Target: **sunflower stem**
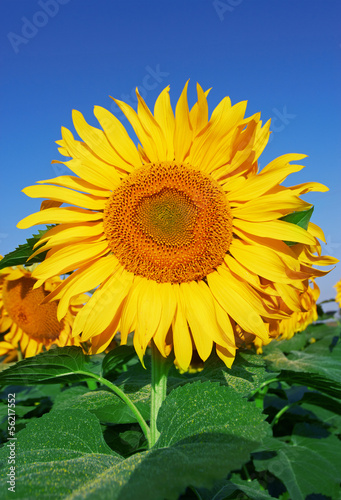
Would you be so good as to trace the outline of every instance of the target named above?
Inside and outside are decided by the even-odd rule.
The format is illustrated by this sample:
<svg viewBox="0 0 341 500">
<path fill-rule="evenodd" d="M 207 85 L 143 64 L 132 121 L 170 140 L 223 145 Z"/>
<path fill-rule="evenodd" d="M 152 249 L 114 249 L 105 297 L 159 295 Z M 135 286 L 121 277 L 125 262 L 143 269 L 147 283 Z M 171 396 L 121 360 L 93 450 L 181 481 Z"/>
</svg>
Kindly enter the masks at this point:
<svg viewBox="0 0 341 500">
<path fill-rule="evenodd" d="M 160 435 L 160 433 L 157 428 L 157 418 L 159 410 L 166 397 L 167 383 L 167 377 L 169 369 L 171 365 L 168 359 L 163 357 L 158 350 L 153 341 L 151 342 L 152 357 L 152 375 L 151 398 L 151 407 L 150 430 L 150 447 L 154 446 Z"/>
<path fill-rule="evenodd" d="M 124 401 L 127 405 L 131 411 L 135 416 L 141 428 L 148 443 L 148 447 L 151 448 L 151 436 L 150 429 L 146 422 L 141 414 L 138 409 L 126 394 L 117 386 L 112 383 L 106 379 L 96 374 L 87 372 L 80 371 L 76 373 L 84 374 L 93 378 L 102 384 L 106 386 L 111 390 Z"/>
</svg>

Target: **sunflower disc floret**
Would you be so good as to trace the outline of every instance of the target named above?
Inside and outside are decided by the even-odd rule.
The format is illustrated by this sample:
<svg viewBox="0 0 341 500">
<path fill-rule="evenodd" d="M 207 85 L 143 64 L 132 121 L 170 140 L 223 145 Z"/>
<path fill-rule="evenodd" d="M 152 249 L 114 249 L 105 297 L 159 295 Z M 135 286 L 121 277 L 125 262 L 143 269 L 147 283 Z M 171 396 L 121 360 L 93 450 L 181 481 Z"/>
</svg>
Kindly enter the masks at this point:
<svg viewBox="0 0 341 500">
<path fill-rule="evenodd" d="M 104 231 L 114 255 L 125 269 L 137 275 L 163 283 L 167 282 L 174 283 L 188 282 L 201 279 L 221 265 L 232 238 L 232 220 L 227 198 L 218 183 L 201 172 L 185 165 L 174 163 L 148 164 L 125 179 L 108 200 L 104 212 Z"/>
</svg>

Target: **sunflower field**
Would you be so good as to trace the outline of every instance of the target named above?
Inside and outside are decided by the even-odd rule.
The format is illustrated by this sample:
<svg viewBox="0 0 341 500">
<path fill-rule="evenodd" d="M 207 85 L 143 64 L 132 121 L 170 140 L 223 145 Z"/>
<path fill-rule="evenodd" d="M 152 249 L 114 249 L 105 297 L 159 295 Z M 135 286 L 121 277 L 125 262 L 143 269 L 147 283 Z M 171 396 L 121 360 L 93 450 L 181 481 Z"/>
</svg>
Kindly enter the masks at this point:
<svg viewBox="0 0 341 500">
<path fill-rule="evenodd" d="M 288 175 L 303 170 L 305 154 L 283 154 L 260 168 L 259 159 L 271 136 L 270 120 L 264 124 L 259 113 L 246 116 L 246 100 L 233 105 L 227 96 L 209 113 L 206 91 L 197 83 L 197 99 L 192 107 L 188 103 L 186 83 L 176 104 L 172 107 L 169 86 L 160 92 L 152 111 L 137 90 L 137 112 L 123 100 L 113 99 L 137 135 L 137 146 L 120 120 L 102 106 L 93 107 L 98 126 L 89 125 L 79 110 L 71 113 L 76 134 L 62 126 L 62 138 L 57 141 L 61 157 L 53 163 L 63 165 L 71 172 L 24 188 L 23 192 L 30 198 L 43 198 L 40 210 L 18 221 L 18 229 L 44 226 L 26 242 L 0 259 L 1 448 L 0 457 L 1 498 L 156 500 L 225 500 L 229 499 L 340 500 L 341 354 L 339 310 L 326 314 L 319 301 L 319 282 L 339 261 L 322 253 L 323 231 L 314 221 L 314 206 L 301 197 L 311 192 L 325 192 L 329 189 L 316 181 L 287 186 Z M 340 304 L 341 280 L 336 286 L 336 302 Z"/>
</svg>

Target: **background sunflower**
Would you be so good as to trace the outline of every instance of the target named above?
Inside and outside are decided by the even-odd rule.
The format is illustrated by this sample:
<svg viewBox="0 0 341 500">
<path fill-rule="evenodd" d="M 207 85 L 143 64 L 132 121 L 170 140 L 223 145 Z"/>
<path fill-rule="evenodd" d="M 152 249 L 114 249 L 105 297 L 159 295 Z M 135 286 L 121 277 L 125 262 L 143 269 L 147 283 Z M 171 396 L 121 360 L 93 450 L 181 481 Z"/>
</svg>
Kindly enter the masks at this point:
<svg viewBox="0 0 341 500">
<path fill-rule="evenodd" d="M 36 280 L 32 276 L 31 268 L 18 267 L 6 268 L 0 271 L 0 333 L 8 332 L 0 343 L 0 356 L 6 356 L 4 362 L 10 362 L 22 357 L 30 357 L 40 353 L 44 349 L 48 350 L 53 344 L 62 347 L 68 345 L 81 346 L 80 337 L 71 337 L 71 331 L 75 315 L 81 308 L 88 298 L 85 294 L 73 298 L 64 317 L 60 322 L 57 318 L 57 302 L 41 304 L 45 297 L 61 283 L 61 279 L 57 277 L 49 278 L 42 287 L 35 289 Z"/>
</svg>

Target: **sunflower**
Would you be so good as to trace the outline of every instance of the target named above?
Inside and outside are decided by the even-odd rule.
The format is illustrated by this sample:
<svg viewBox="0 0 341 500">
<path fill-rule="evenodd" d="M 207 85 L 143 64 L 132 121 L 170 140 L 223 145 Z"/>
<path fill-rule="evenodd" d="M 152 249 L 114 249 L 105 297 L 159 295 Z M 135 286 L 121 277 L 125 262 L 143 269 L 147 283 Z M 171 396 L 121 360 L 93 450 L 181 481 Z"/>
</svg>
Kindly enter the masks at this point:
<svg viewBox="0 0 341 500">
<path fill-rule="evenodd" d="M 287 316 L 280 320 L 270 320 L 269 325 L 269 340 L 278 340 L 291 339 L 295 334 L 303 331 L 312 323 L 318 319 L 316 302 L 321 292 L 313 279 L 302 293 L 296 290 L 291 289 L 289 292 L 293 300 L 291 304 L 292 310 L 282 298 L 279 299 L 279 306 L 281 310 L 286 312 Z M 253 336 L 247 335 L 244 333 L 240 337 L 249 348 L 254 345 L 258 354 L 263 353 L 263 345 L 262 340 Z"/>
<path fill-rule="evenodd" d="M 80 337 L 72 338 L 71 333 L 72 323 L 75 315 L 89 297 L 84 295 L 73 298 L 65 316 L 60 322 L 57 318 L 57 302 L 41 304 L 48 294 L 56 288 L 62 281 L 59 277 L 49 278 L 40 288 L 34 289 L 36 281 L 32 276 L 31 271 L 22 266 L 5 268 L 0 273 L 0 333 L 8 332 L 0 343 L 0 356 L 6 355 L 5 363 L 16 360 L 19 352 L 25 357 L 31 357 L 41 352 L 43 348 L 49 349 L 53 343 L 61 347 L 67 345 L 80 345 Z"/>
<path fill-rule="evenodd" d="M 186 83 L 173 114 L 167 86 L 157 98 L 153 114 L 137 91 L 138 107 L 136 113 L 127 103 L 114 99 L 131 124 L 140 142 L 136 147 L 121 122 L 106 109 L 95 105 L 94 113 L 102 129 L 88 125 L 80 111 L 73 111 L 74 127 L 82 140 L 75 139 L 69 130 L 62 128 L 62 140 L 57 141 L 60 153 L 71 160 L 61 161 L 75 174 L 42 181 L 23 190 L 28 196 L 49 199 L 43 210 L 24 218 L 17 226 L 24 229 L 36 224 L 58 224 L 41 238 L 39 251 L 48 250 L 47 258 L 33 273 L 39 287 L 53 275 L 72 272 L 44 301 L 59 299 L 58 319 L 63 318 L 73 295 L 96 289 L 89 301 L 76 317 L 73 332 L 85 341 L 91 340 L 91 353 L 103 352 L 119 330 L 123 345 L 132 331 L 135 350 L 141 360 L 151 340 L 165 358 L 173 349 L 177 365 L 185 371 L 190 365 L 193 351 L 205 362 L 214 347 L 219 357 L 230 367 L 236 352 L 235 335 L 238 327 L 265 342 L 269 340 L 269 319 L 280 319 L 287 315 L 278 308 L 277 298 L 286 284 L 294 290 L 304 291 L 304 281 L 316 275 L 312 265 L 302 264 L 294 250 L 283 241 L 299 242 L 303 248 L 317 244 L 315 235 L 298 226 L 280 219 L 293 212 L 307 210 L 312 206 L 298 197 L 309 191 L 327 191 L 326 187 L 317 183 L 306 183 L 289 188 L 280 185 L 289 174 L 304 167 L 290 162 L 302 160 L 306 155 L 287 154 L 276 159 L 259 171 L 258 160 L 269 139 L 270 120 L 263 126 L 259 113 L 245 119 L 246 101 L 232 106 L 228 96 L 219 103 L 209 119 L 206 92 L 197 84 L 198 100 L 189 111 Z M 314 233 L 322 234 L 316 225 Z"/>
<path fill-rule="evenodd" d="M 336 296 L 335 300 L 339 305 L 340 309 L 341 307 L 341 280 L 335 285 L 336 291 Z"/>
</svg>

